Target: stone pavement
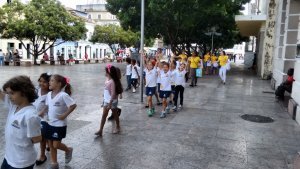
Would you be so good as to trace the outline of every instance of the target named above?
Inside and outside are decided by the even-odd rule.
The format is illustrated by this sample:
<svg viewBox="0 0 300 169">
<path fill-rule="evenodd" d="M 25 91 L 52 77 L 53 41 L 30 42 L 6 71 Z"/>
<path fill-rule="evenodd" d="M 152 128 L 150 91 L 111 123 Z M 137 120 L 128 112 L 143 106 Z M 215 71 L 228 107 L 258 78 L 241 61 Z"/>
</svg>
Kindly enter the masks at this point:
<svg viewBox="0 0 300 169">
<path fill-rule="evenodd" d="M 71 83 L 74 88 L 74 97 L 78 104 L 76 111 L 70 115 L 67 138 L 63 140 L 66 144 L 74 147 L 74 158 L 69 165 L 64 165 L 64 154 L 59 151 L 60 168 L 77 169 L 212 169 L 283 169 L 292 168 L 294 160 L 297 156 L 297 150 L 300 150 L 300 126 L 290 118 L 281 105 L 276 102 L 273 94 L 263 93 L 263 91 L 270 91 L 269 81 L 260 80 L 249 71 L 243 69 L 241 65 L 235 66 L 229 73 L 227 83 L 224 87 L 217 76 L 207 76 L 199 80 L 198 86 L 194 88 L 187 87 L 185 92 L 184 109 L 177 113 L 172 113 L 164 119 L 160 119 L 158 112 L 154 117 L 148 118 L 143 105 L 140 101 L 139 93 L 124 92 L 124 99 L 119 102 L 122 109 L 121 119 L 122 133 L 118 135 L 111 134 L 113 123 L 107 122 L 103 138 L 94 137 L 94 132 L 98 129 L 102 111 L 101 106 L 104 77 L 104 64 L 92 64 L 90 65 L 59 66 L 23 67 L 0 67 L 1 75 L 0 82 L 1 86 L 10 77 L 21 74 L 30 75 L 36 81 L 40 73 L 49 71 L 66 75 L 71 78 Z M 245 113 L 271 116 L 276 122 L 267 124 L 253 123 L 242 120 L 240 116 Z M 4 128 L 6 116 L 6 111 L 0 102 L 0 146 L 0 159 L 3 160 L 4 142 Z M 47 165 L 43 165 L 38 169 L 44 169 Z"/>
</svg>

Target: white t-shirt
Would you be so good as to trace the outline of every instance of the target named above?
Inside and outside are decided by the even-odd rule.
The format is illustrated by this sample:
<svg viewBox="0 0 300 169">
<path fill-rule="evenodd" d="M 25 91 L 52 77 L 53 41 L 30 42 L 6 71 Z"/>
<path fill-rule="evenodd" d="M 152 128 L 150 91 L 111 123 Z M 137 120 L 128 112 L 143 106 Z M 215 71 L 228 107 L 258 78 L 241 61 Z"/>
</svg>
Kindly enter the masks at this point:
<svg viewBox="0 0 300 169">
<path fill-rule="evenodd" d="M 23 168 L 28 167 L 34 164 L 36 160 L 37 154 L 36 150 L 33 143 L 32 144 L 31 138 L 41 136 L 40 122 L 40 118 L 37 116 L 37 112 L 34 106 L 31 105 L 23 108 L 16 112 L 17 106 L 12 103 L 7 94 L 4 99 L 5 106 L 9 108 L 9 112 L 5 128 L 5 158 L 10 166 L 17 168 Z"/>
<path fill-rule="evenodd" d="M 161 79 L 161 83 L 160 88 L 161 91 L 171 91 L 171 73 L 170 71 L 166 73 L 163 71 L 162 71 L 160 75 Z"/>
<path fill-rule="evenodd" d="M 206 65 L 207 63 L 207 66 L 211 66 L 212 65 L 211 61 L 207 61 Z"/>
<path fill-rule="evenodd" d="M 183 85 L 181 86 L 185 87 L 185 78 L 186 70 L 181 71 L 177 70 L 174 72 L 175 81 L 175 85 Z"/>
<path fill-rule="evenodd" d="M 140 67 L 136 65 L 134 66 L 132 66 L 132 71 L 131 78 L 134 79 L 138 79 L 139 75 L 138 72 L 139 74 L 140 68 Z M 136 67 L 136 71 L 135 69 Z"/>
<path fill-rule="evenodd" d="M 163 72 L 163 70 L 159 70 L 161 69 L 157 67 L 157 82 L 158 84 L 161 83 L 161 77 L 160 76 Z"/>
<path fill-rule="evenodd" d="M 179 69 L 180 65 L 180 61 L 176 61 L 176 70 Z"/>
<path fill-rule="evenodd" d="M 171 85 L 175 85 L 175 71 L 177 70 L 170 70 L 171 76 Z"/>
<path fill-rule="evenodd" d="M 37 113 L 39 113 L 46 108 L 46 102 L 47 94 L 45 95 L 41 95 L 41 89 L 38 89 L 38 96 L 39 96 L 35 101 L 33 104 L 37 110 Z M 42 118 L 42 121 L 47 121 L 48 117 L 48 112 L 45 116 L 44 114 L 44 118 Z"/>
<path fill-rule="evenodd" d="M 60 127 L 67 126 L 67 119 L 61 120 L 58 119 L 58 117 L 66 112 L 69 107 L 77 103 L 66 93 L 62 91 L 61 91 L 53 98 L 51 97 L 52 93 L 53 92 L 49 92 L 47 95 L 46 101 L 46 105 L 48 105 L 48 109 L 49 123 L 51 126 Z"/>
<path fill-rule="evenodd" d="M 132 65 L 130 64 L 129 63 L 126 67 L 126 75 L 131 75 L 132 73 Z"/>
<path fill-rule="evenodd" d="M 146 85 L 144 86 L 149 87 L 156 87 L 157 83 L 157 73 L 156 68 L 154 68 L 151 70 L 146 69 L 144 70 L 146 74 Z"/>
</svg>

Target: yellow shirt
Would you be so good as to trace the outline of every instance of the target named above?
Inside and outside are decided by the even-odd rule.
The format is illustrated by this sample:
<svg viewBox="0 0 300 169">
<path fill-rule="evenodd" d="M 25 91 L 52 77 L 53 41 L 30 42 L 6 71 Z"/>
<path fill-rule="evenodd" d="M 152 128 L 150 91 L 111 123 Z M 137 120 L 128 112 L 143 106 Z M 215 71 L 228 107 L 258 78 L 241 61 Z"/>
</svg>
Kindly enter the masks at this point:
<svg viewBox="0 0 300 169">
<path fill-rule="evenodd" d="M 228 56 L 226 55 L 220 55 L 218 59 L 219 63 L 220 61 L 220 66 L 225 66 L 228 60 Z"/>
<path fill-rule="evenodd" d="M 207 62 L 208 60 L 211 56 L 209 54 L 205 54 L 207 55 L 204 55 L 204 62 Z"/>
<path fill-rule="evenodd" d="M 194 69 L 198 68 L 198 65 L 201 60 L 199 57 L 191 57 L 189 58 L 190 64 L 190 68 L 196 68 Z"/>
<path fill-rule="evenodd" d="M 185 62 L 187 59 L 187 55 L 183 54 L 180 54 L 179 57 L 181 58 L 181 62 Z"/>
<path fill-rule="evenodd" d="M 218 57 L 213 55 L 211 58 L 212 63 L 215 63 L 218 59 Z"/>
</svg>

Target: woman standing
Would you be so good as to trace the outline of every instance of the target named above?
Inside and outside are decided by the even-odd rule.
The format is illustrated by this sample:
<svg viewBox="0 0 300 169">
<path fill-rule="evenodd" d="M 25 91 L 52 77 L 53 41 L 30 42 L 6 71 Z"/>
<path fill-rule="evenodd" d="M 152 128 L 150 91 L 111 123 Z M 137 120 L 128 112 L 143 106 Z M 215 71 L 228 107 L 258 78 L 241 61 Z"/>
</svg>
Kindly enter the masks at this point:
<svg viewBox="0 0 300 169">
<path fill-rule="evenodd" d="M 219 70 L 219 75 L 221 79 L 223 84 L 225 85 L 226 83 L 226 73 L 227 69 L 228 57 L 225 52 L 226 51 L 222 51 L 221 54 L 218 59 L 219 65 L 221 66 Z"/>
<path fill-rule="evenodd" d="M 196 52 L 193 52 L 191 57 L 188 59 L 190 67 L 190 72 L 191 82 L 190 86 L 192 87 L 197 86 L 197 84 L 196 69 L 197 69 L 199 64 L 201 61 L 202 60 L 198 57 Z"/>
</svg>

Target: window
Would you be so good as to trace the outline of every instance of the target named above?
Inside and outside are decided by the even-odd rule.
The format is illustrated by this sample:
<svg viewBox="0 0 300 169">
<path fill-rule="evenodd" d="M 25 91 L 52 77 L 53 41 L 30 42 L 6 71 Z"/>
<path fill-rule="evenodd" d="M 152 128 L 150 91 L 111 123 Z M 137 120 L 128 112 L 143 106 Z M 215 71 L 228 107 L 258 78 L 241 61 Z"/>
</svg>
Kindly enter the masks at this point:
<svg viewBox="0 0 300 169">
<path fill-rule="evenodd" d="M 100 21 L 101 17 L 101 14 L 98 14 L 98 18 Z"/>
<path fill-rule="evenodd" d="M 22 49 L 22 43 L 19 43 L 19 49 Z"/>
</svg>

